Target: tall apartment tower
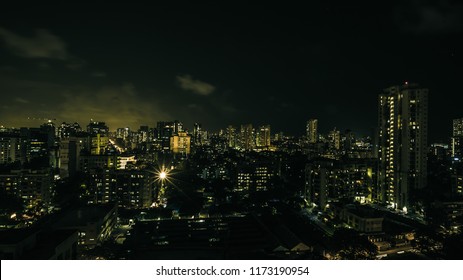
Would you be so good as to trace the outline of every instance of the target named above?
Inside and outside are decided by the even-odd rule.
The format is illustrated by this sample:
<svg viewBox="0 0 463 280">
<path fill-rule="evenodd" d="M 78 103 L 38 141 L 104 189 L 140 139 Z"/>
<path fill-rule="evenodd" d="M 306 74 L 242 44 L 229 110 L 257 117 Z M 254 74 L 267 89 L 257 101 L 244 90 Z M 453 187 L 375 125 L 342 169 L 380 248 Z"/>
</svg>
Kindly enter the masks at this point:
<svg viewBox="0 0 463 280">
<path fill-rule="evenodd" d="M 256 138 L 257 146 L 260 147 L 270 147 L 271 137 L 271 130 L 270 125 L 264 125 L 259 127 L 258 131 L 257 140 Z"/>
<path fill-rule="evenodd" d="M 254 149 L 255 147 L 255 141 L 254 130 L 252 124 L 248 124 L 244 125 L 241 125 L 240 136 L 240 146 L 241 150 L 244 150 L 249 151 Z"/>
<path fill-rule="evenodd" d="M 425 187 L 427 183 L 427 151 L 428 89 L 419 87 L 418 85 L 405 83 L 404 85 L 387 88 L 379 97 L 379 133 L 378 154 L 379 158 L 377 199 L 396 209 L 407 211 L 413 205 L 413 195 L 419 190 Z"/>
<path fill-rule="evenodd" d="M 329 134 L 330 148 L 332 149 L 339 150 L 341 146 L 341 136 L 340 131 L 335 128 L 334 127 L 333 131 L 330 131 Z"/>
<path fill-rule="evenodd" d="M 229 149 L 230 148 L 236 148 L 237 144 L 237 140 L 236 131 L 235 127 L 234 127 L 230 125 L 226 128 L 226 136 Z"/>
<path fill-rule="evenodd" d="M 460 158 L 463 157 L 463 118 L 458 118 L 460 119 L 454 119 L 453 122 L 453 134 L 451 140 L 451 147 L 452 157 L 456 158 Z"/>
<path fill-rule="evenodd" d="M 307 139 L 309 143 L 316 143 L 318 139 L 318 120 L 316 119 L 311 119 L 307 121 L 306 129 L 306 133 Z"/>
<path fill-rule="evenodd" d="M 463 137 L 463 118 L 458 118 L 460 119 L 454 119 L 453 122 L 453 136 L 455 137 L 459 136 Z"/>
<path fill-rule="evenodd" d="M 203 144 L 202 141 L 202 129 L 201 124 L 197 123 L 194 123 L 193 134 L 193 143 L 197 146 L 201 146 Z"/>
</svg>

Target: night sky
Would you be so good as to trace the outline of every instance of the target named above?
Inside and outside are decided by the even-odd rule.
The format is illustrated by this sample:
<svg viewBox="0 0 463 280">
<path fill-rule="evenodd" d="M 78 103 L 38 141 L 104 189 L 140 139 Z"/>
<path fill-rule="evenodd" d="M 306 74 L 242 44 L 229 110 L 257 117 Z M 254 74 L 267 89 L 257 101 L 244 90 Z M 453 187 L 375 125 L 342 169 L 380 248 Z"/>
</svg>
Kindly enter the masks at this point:
<svg viewBox="0 0 463 280">
<path fill-rule="evenodd" d="M 452 118 L 463 117 L 462 87 L 463 69 L 463 3 L 444 1 L 432 4 L 425 1 L 401 1 L 383 6 L 337 5 L 326 3 L 331 1 L 310 1 L 301 6 L 263 5 L 249 6 L 241 3 L 225 4 L 204 5 L 177 3 L 171 6 L 145 6 L 138 4 L 75 4 L 29 7 L 25 11 L 25 5 L 12 7 L 2 6 L 0 14 L 0 126 L 35 126 L 43 122 L 27 118 L 55 118 L 57 123 L 78 121 L 84 127 L 90 118 L 107 122 L 112 130 L 127 126 L 136 129 L 142 124 L 154 126 L 157 121 L 178 119 L 191 129 L 194 122 L 201 122 L 205 129 L 213 130 L 246 123 L 271 124 L 273 132 L 284 131 L 294 135 L 302 135 L 308 118 L 318 118 L 321 131 L 325 132 L 335 127 L 368 135 L 377 122 L 377 99 L 383 88 L 409 81 L 430 88 L 430 141 L 446 141 L 450 135 Z"/>
</svg>

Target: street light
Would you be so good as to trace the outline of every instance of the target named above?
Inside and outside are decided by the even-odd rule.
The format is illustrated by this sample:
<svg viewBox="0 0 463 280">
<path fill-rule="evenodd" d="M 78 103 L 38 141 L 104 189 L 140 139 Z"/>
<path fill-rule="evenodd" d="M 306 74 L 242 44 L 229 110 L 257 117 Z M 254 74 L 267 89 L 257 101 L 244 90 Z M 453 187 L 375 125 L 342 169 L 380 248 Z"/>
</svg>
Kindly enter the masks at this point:
<svg viewBox="0 0 463 280">
<path fill-rule="evenodd" d="M 155 205 L 160 206 L 166 206 L 166 199 L 165 195 L 166 189 L 166 182 L 169 182 L 169 170 L 163 166 L 158 170 L 157 174 L 157 178 L 154 180 L 158 182 L 158 187 L 156 188 L 155 201 Z"/>
</svg>

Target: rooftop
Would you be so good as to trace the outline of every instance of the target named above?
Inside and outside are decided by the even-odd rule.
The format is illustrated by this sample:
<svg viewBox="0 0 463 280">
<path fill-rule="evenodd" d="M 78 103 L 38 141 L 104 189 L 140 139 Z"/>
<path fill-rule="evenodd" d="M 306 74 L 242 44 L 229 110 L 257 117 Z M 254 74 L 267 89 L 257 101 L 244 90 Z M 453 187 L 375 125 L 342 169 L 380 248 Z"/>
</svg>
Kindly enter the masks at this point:
<svg viewBox="0 0 463 280">
<path fill-rule="evenodd" d="M 66 214 L 53 225 L 56 227 L 62 227 L 60 228 L 68 227 L 72 227 L 85 226 L 90 223 L 96 223 L 102 221 L 107 214 L 114 208 L 114 205 L 87 205 L 89 206 L 84 206 L 77 209 L 72 210 Z"/>
</svg>

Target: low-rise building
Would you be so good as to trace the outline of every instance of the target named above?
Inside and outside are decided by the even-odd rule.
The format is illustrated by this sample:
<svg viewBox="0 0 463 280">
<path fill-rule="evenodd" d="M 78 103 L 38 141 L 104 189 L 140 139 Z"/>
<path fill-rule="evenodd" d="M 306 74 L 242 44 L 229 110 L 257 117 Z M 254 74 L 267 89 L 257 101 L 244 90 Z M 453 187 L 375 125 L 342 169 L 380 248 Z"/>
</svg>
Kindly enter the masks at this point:
<svg viewBox="0 0 463 280">
<path fill-rule="evenodd" d="M 72 210 L 52 225 L 53 228 L 58 229 L 72 229 L 78 231 L 78 244 L 80 248 L 90 249 L 100 244 L 108 239 L 116 224 L 117 218 L 117 209 L 116 205 L 89 205 Z"/>
<path fill-rule="evenodd" d="M 77 237 L 78 235 L 76 230 L 54 230 L 40 231 L 29 228 L 22 229 L 15 229 L 4 231 L 0 231 L 0 258 L 3 260 L 15 260 L 19 259 L 36 260 L 67 260 L 76 259 L 77 255 Z"/>
</svg>

